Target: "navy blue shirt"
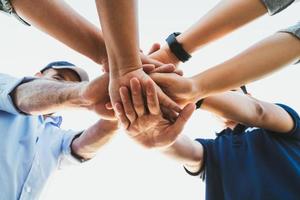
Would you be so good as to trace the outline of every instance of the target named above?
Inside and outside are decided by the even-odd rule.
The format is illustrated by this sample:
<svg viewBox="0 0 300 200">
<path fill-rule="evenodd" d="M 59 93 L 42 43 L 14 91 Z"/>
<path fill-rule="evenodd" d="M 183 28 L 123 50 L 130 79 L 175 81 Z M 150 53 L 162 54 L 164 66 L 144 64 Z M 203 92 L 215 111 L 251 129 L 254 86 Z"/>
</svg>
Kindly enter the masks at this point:
<svg viewBox="0 0 300 200">
<path fill-rule="evenodd" d="M 300 119 L 297 113 L 289 107 L 281 104 L 278 104 L 290 114 L 294 121 L 294 129 L 289 133 L 278 133 L 269 131 L 264 129 L 249 127 L 235 131 L 228 129 L 223 130 L 216 139 L 197 139 L 204 147 L 204 172 L 206 184 L 206 200 L 220 200 L 224 199 L 229 200 L 300 200 Z"/>
</svg>

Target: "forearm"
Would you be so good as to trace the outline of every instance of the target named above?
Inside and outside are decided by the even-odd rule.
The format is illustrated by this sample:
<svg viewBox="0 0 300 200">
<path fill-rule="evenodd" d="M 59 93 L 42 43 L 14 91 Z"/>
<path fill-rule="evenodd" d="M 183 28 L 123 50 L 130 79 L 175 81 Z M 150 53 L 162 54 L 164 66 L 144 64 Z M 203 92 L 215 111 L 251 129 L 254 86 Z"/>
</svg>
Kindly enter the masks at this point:
<svg viewBox="0 0 300 200">
<path fill-rule="evenodd" d="M 195 24 L 178 36 L 176 38 L 179 43 L 183 46 L 184 50 L 190 54 L 210 43 L 228 34 L 259 17 L 263 15 L 267 12 L 266 8 L 260 0 L 224 0 L 219 3 L 211 10 L 205 15 Z M 179 62 L 179 61 L 171 52 L 167 44 L 162 47 L 161 53 L 164 52 L 165 54 L 163 61 L 167 63 L 170 62 L 175 64 Z"/>
<path fill-rule="evenodd" d="M 72 48 L 77 51 L 90 58 L 97 63 L 102 64 L 106 61 L 107 58 L 105 44 L 101 32 L 98 28 L 88 21 L 81 16 L 68 5 L 64 1 L 56 0 L 12 0 L 13 6 L 17 13 L 28 20 L 32 24 L 48 34 Z"/>
<path fill-rule="evenodd" d="M 87 105 L 87 102 L 84 101 L 81 96 L 81 92 L 87 83 L 71 83 L 61 82 L 43 79 L 37 79 L 27 83 L 22 84 L 15 89 L 13 96 L 14 102 L 18 109 L 25 113 L 35 115 L 42 115 L 56 112 L 63 109 L 70 108 L 77 108 L 82 107 Z"/>
<path fill-rule="evenodd" d="M 284 66 L 294 62 L 300 58 L 300 40 L 288 33 L 276 33 L 276 34 L 264 40 L 231 59 L 225 62 L 207 70 L 193 77 L 195 84 L 198 88 L 198 95 L 199 99 L 205 97 L 218 93 L 230 90 L 241 86 L 256 80 L 279 69 Z"/>
<path fill-rule="evenodd" d="M 182 44 L 184 49 L 188 52 L 191 53 L 202 47 L 207 44 L 229 33 L 261 16 L 267 12 L 267 10 L 260 0 L 223 0 L 203 17 L 194 25 L 176 38 Z"/>
<path fill-rule="evenodd" d="M 118 122 L 116 121 L 99 120 L 98 122 L 85 131 L 84 132 L 80 137 L 74 140 L 71 147 L 74 153 L 86 159 L 89 159 L 95 156 L 96 152 L 102 147 L 110 141 L 110 140 L 114 135 L 118 127 Z"/>
<path fill-rule="evenodd" d="M 136 0 L 97 0 L 96 2 L 106 44 L 110 67 L 110 74 L 112 75 L 121 76 L 133 70 L 141 68 L 141 61 L 139 55 L 138 25 L 137 18 L 137 6 Z"/>
<path fill-rule="evenodd" d="M 174 144 L 173 144 L 169 147 L 165 149 L 161 150 L 162 153 L 172 159 L 185 166 L 186 168 L 192 172 L 197 172 L 201 168 L 203 157 L 203 148 L 201 144 L 197 142 L 192 140 L 186 136 L 184 135 L 180 135 L 177 139 Z"/>
</svg>

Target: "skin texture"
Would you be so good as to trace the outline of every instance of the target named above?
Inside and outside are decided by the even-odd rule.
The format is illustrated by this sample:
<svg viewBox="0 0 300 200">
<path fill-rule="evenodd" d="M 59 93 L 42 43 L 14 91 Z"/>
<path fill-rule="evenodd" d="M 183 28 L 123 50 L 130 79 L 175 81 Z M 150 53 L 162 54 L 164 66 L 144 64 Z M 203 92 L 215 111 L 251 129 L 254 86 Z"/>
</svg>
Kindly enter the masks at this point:
<svg viewBox="0 0 300 200">
<path fill-rule="evenodd" d="M 121 1 L 123 0 L 97 0 L 96 3 L 106 44 L 107 51 L 110 68 L 110 74 L 109 93 L 113 108 L 116 112 L 116 104 L 122 100 L 119 94 L 119 89 L 121 86 L 125 86 L 129 87 L 130 83 L 130 79 L 134 77 L 138 78 L 142 85 L 144 86 L 147 81 L 151 81 L 150 77 L 141 69 L 142 65 L 142 62 L 139 55 L 139 49 L 138 28 L 136 15 L 137 11 L 136 0 Z M 161 104 L 167 108 L 174 111 L 179 112 L 180 110 L 179 106 L 167 96 L 156 86 L 159 99 Z"/>
<path fill-rule="evenodd" d="M 104 116 L 113 118 L 114 114 L 112 110 L 107 110 L 105 107 L 106 100 L 109 99 L 107 90 L 108 80 L 108 75 L 106 74 L 96 79 L 89 83 L 85 82 L 79 82 L 78 76 L 73 71 L 64 69 L 49 69 L 44 72 L 35 74 L 41 78 L 27 83 L 22 84 L 16 88 L 13 94 L 13 99 L 16 106 L 22 111 L 29 114 L 42 115 L 46 117 L 57 111 L 69 108 L 83 108 L 95 111 L 97 113 Z M 107 120 L 101 119 L 92 126 L 85 130 L 82 135 L 74 140 L 71 147 L 76 154 L 86 159 L 92 158 L 100 148 L 110 140 L 118 128 L 118 122 L 114 120 Z"/>
<path fill-rule="evenodd" d="M 202 48 L 206 45 L 232 32 L 238 28 L 252 21 L 265 14 L 267 10 L 260 0 L 224 0 L 219 3 L 196 23 L 185 31 L 180 35 L 176 38 L 186 51 L 191 54 L 197 50 Z M 150 55 L 150 58 L 156 59 L 164 63 L 170 63 L 179 64 L 180 61 L 176 58 L 170 50 L 168 45 L 164 45 L 160 50 Z"/>
</svg>

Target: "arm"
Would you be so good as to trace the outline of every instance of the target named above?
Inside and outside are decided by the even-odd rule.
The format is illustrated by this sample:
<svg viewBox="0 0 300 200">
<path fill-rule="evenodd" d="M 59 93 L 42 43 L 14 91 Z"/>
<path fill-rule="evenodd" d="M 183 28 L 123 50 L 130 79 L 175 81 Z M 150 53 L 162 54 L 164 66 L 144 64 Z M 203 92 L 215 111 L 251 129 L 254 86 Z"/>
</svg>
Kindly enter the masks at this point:
<svg viewBox="0 0 300 200">
<path fill-rule="evenodd" d="M 178 42 L 182 44 L 184 50 L 191 54 L 192 53 L 210 43 L 230 33 L 240 27 L 265 14 L 267 10 L 265 6 L 261 0 L 223 0 L 215 7 L 204 16 L 195 24 L 176 38 Z M 160 50 L 150 56 L 150 57 L 161 61 L 165 63 L 172 63 L 177 64 L 179 61 L 171 52 L 168 45 L 164 45 Z"/>
<path fill-rule="evenodd" d="M 119 93 L 119 88 L 122 86 L 129 86 L 131 78 L 136 77 L 140 80 L 143 85 L 151 78 L 142 71 L 142 63 L 139 54 L 138 28 L 136 15 L 137 9 L 136 0 L 96 0 L 97 7 L 105 39 L 110 68 L 110 76 L 109 93 L 113 108 L 116 110 L 116 104 L 121 101 Z M 176 103 L 167 96 L 156 86 L 161 104 L 168 108 L 179 112 L 181 110 Z"/>
<path fill-rule="evenodd" d="M 279 69 L 284 66 L 292 63 L 300 59 L 300 40 L 289 33 L 276 33 L 276 34 L 254 45 L 245 51 L 225 62 L 207 70 L 193 77 L 195 84 L 198 88 L 198 97 L 201 98 L 209 96 L 218 93 L 230 90 L 231 89 L 236 88 L 261 78 L 266 75 Z"/>
<path fill-rule="evenodd" d="M 56 112 L 63 109 L 72 108 L 84 108 L 95 111 L 98 114 L 108 119 L 114 118 L 114 112 L 105 108 L 105 104 L 109 102 L 108 89 L 107 91 L 108 83 L 108 75 L 104 74 L 91 82 L 90 83 L 86 82 L 79 83 L 65 82 L 43 79 L 37 79 L 33 81 L 22 84 L 15 88 L 12 94 L 13 100 L 18 109 L 27 114 L 40 115 L 52 113 Z"/>
<path fill-rule="evenodd" d="M 203 147 L 200 143 L 193 140 L 184 135 L 180 135 L 173 144 L 169 147 L 165 149 L 162 149 L 161 152 L 168 157 L 172 159 L 185 166 L 185 168 L 189 171 L 193 173 L 200 172 L 198 171 L 202 168 L 203 162 L 203 157 L 204 151 Z"/>
<path fill-rule="evenodd" d="M 224 118 L 232 120 L 249 126 L 258 127 L 273 131 L 275 132 L 288 133 L 294 128 L 294 122 L 292 118 L 284 109 L 279 106 L 275 104 L 261 101 L 247 95 L 241 94 L 237 92 L 225 92 L 227 93 L 220 94 L 213 96 L 207 97 L 202 104 L 201 108 Z"/>
<path fill-rule="evenodd" d="M 129 0 L 125 1 L 121 0 L 97 0 L 96 2 L 97 8 L 101 23 L 106 43 L 106 47 L 110 66 L 110 75 L 116 76 L 118 77 L 124 75 L 129 72 L 141 68 L 142 64 L 139 55 L 138 25 L 137 22 L 137 6 L 136 0 Z"/>
<path fill-rule="evenodd" d="M 13 6 L 17 13 L 28 20 L 32 24 L 68 46 L 88 57 L 94 61 L 100 64 L 104 64 L 107 62 L 107 58 L 105 46 L 101 31 L 88 21 L 81 16 L 75 11 L 67 4 L 63 1 L 59 0 L 12 0 L 11 2 Z"/>
<path fill-rule="evenodd" d="M 72 142 L 71 147 L 74 153 L 85 159 L 89 159 L 93 158 L 99 149 L 109 142 L 116 132 L 118 128 L 118 122 L 116 121 L 100 120 L 98 122 L 86 130 L 81 136 L 77 138 Z"/>
<path fill-rule="evenodd" d="M 82 88 L 85 83 L 76 83 L 62 82 L 44 79 L 37 79 L 30 82 L 24 83 L 18 86 L 12 94 L 14 102 L 18 109 L 23 112 L 28 114 L 39 115 L 53 113 L 66 108 L 71 108 L 84 106 L 85 103 L 81 97 L 79 92 Z"/>
</svg>

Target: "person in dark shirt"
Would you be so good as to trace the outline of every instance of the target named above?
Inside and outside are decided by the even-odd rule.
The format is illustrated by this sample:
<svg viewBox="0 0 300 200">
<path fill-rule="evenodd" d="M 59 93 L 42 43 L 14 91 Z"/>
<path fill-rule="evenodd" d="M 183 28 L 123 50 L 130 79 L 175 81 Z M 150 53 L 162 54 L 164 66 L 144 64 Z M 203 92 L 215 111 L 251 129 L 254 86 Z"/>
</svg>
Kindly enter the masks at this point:
<svg viewBox="0 0 300 200">
<path fill-rule="evenodd" d="M 291 108 L 283 104 L 276 104 L 264 102 L 236 91 L 232 91 L 209 97 L 204 100 L 201 107 L 226 119 L 227 128 L 220 132 L 215 139 L 200 139 L 192 140 L 181 133 L 185 124 L 192 114 L 195 107 L 193 103 L 187 104 L 174 123 L 173 121 L 165 119 L 160 109 L 159 102 L 155 92 L 155 88 L 152 82 L 148 82 L 144 89 L 147 97 L 145 105 L 142 99 L 142 87 L 138 79 L 134 78 L 131 82 L 130 93 L 128 88 L 123 87 L 119 90 L 123 103 L 117 105 L 117 113 L 131 138 L 147 148 L 158 148 L 161 152 L 182 163 L 189 174 L 205 178 L 206 184 L 206 199 L 250 200 L 257 199 L 271 200 L 282 199 L 296 200 L 300 199 L 300 119 L 298 114 Z"/>
</svg>

